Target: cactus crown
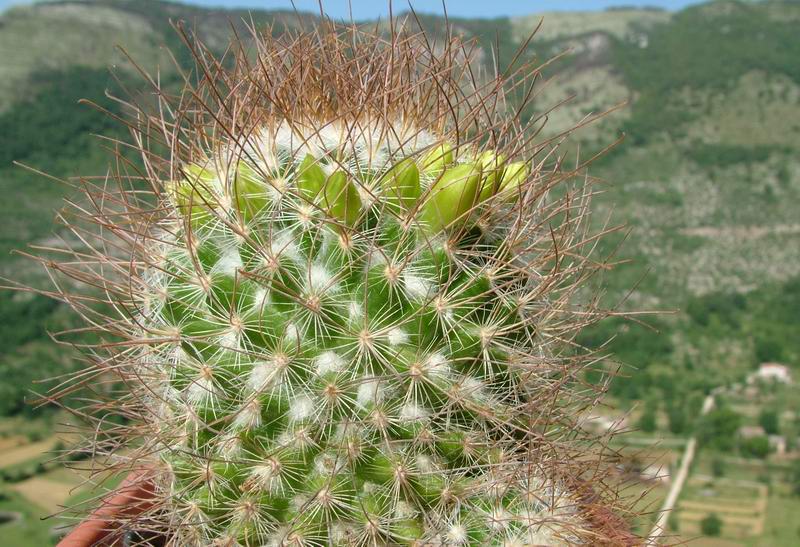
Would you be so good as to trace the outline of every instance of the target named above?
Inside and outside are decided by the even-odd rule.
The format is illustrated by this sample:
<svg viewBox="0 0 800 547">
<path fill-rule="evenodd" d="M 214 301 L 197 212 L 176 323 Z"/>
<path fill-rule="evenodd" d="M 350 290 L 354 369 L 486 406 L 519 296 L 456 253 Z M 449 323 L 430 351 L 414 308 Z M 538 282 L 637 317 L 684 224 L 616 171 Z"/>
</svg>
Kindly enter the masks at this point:
<svg viewBox="0 0 800 547">
<path fill-rule="evenodd" d="M 532 144 L 505 97 L 510 91 L 524 106 L 529 96 L 518 91 L 538 73 L 526 64 L 494 78 L 479 73 L 470 48 L 451 36 L 440 45 L 393 26 L 389 37 L 325 25 L 272 39 L 255 33 L 256 59 L 242 50 L 232 59 L 216 60 L 187 37 L 197 59 L 197 81 L 176 97 L 160 90 L 157 108 L 141 105 L 133 134 L 142 154 L 144 170 L 133 176 L 126 165 L 117 169 L 117 181 L 148 180 L 157 204 L 141 197 L 141 187 L 114 194 L 101 184 L 86 191 L 116 198 L 92 201 L 100 208 L 91 216 L 114 244 L 93 247 L 78 269 L 66 262 L 55 268 L 82 280 L 92 270 L 121 316 L 100 328 L 120 342 L 110 345 L 116 371 L 129 387 L 125 412 L 134 416 L 122 460 L 149 467 L 159 500 L 146 520 L 175 545 L 518 545 L 603 542 L 583 485 L 597 486 L 585 462 L 594 458 L 589 444 L 578 441 L 573 411 L 581 397 L 568 388 L 585 361 L 568 345 L 575 332 L 594 317 L 591 308 L 574 305 L 572 296 L 589 270 L 580 229 L 588 190 L 578 183 L 554 194 L 551 189 L 574 174 L 561 172 L 553 143 Z M 119 260 L 121 248 L 134 258 Z"/>
</svg>

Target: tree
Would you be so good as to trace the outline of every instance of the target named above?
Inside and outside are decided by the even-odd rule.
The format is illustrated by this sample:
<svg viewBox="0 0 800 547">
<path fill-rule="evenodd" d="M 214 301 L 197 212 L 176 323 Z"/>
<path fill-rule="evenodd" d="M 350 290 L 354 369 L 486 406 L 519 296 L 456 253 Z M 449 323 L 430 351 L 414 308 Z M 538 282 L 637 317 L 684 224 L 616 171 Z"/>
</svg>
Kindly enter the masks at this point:
<svg viewBox="0 0 800 547">
<path fill-rule="evenodd" d="M 685 405 L 687 420 L 687 429 L 692 430 L 696 425 L 696 423 L 701 415 L 701 411 L 705 398 L 705 394 L 698 391 L 694 391 L 687 397 L 684 407 Z"/>
<path fill-rule="evenodd" d="M 778 434 L 780 429 L 778 412 L 774 409 L 763 409 L 759 415 L 759 423 L 768 435 L 774 435 Z"/>
<path fill-rule="evenodd" d="M 650 398 L 645 402 L 643 412 L 639 420 L 638 425 L 641 430 L 645 432 L 652 432 L 656 430 L 657 422 L 658 401 L 654 398 Z"/>
<path fill-rule="evenodd" d="M 712 475 L 716 478 L 722 477 L 725 475 L 726 467 L 725 461 L 720 457 L 714 457 L 711 461 L 711 469 Z"/>
<path fill-rule="evenodd" d="M 793 463 L 789 476 L 792 493 L 796 496 L 800 496 L 800 460 L 795 459 Z"/>
<path fill-rule="evenodd" d="M 715 513 L 711 513 L 704 518 L 701 522 L 701 530 L 703 535 L 710 536 L 719 536 L 721 533 L 723 522 Z"/>
<path fill-rule="evenodd" d="M 729 450 L 735 447 L 736 434 L 741 423 L 741 416 L 725 405 L 713 410 L 707 414 L 700 420 L 698 428 L 698 438 L 701 444 L 720 450 Z"/>
<path fill-rule="evenodd" d="M 750 457 L 754 457 L 762 459 L 766 458 L 770 451 L 769 439 L 765 436 L 757 436 L 741 440 L 740 449 L 743 455 Z"/>
<path fill-rule="evenodd" d="M 685 432 L 687 424 L 687 418 L 685 408 L 685 406 L 681 400 L 676 403 L 669 404 L 668 412 L 669 428 L 673 434 L 681 434 Z"/>
<path fill-rule="evenodd" d="M 756 359 L 760 362 L 781 361 L 784 357 L 784 349 L 781 341 L 771 337 L 767 338 L 758 338 L 755 343 L 755 353 Z"/>
</svg>

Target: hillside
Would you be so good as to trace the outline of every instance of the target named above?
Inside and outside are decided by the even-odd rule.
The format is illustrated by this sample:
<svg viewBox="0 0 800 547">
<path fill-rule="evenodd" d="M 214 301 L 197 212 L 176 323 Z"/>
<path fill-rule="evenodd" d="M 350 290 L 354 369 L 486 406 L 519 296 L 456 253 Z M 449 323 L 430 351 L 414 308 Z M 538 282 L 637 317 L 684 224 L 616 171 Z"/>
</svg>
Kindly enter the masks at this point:
<svg viewBox="0 0 800 547">
<path fill-rule="evenodd" d="M 544 16 L 544 25 L 526 53 L 544 60 L 566 51 L 566 56 L 552 65 L 531 116 L 571 96 L 571 100 L 551 114 L 544 134 L 554 135 L 590 115 L 627 101 L 624 108 L 575 134 L 572 147 L 586 156 L 626 134 L 626 141 L 593 165 L 590 172 L 604 181 L 595 216 L 599 225 L 612 210 L 614 220 L 631 227 L 618 259 L 630 260 L 604 279 L 609 304 L 629 294 L 625 307 L 677 311 L 651 320 L 660 333 L 635 325 L 610 322 L 584 339 L 593 345 L 616 334 L 610 347 L 626 364 L 647 370 L 632 381 L 619 383 L 618 396 L 640 398 L 667 376 L 685 375 L 685 390 L 701 389 L 710 382 L 740 378 L 760 360 L 800 361 L 800 341 L 785 334 L 800 323 L 796 308 L 787 308 L 778 324 L 774 310 L 797 298 L 800 261 L 796 207 L 800 193 L 800 75 L 799 3 L 775 1 L 756 3 L 718 1 L 677 12 L 621 9 L 597 13 L 551 13 L 515 19 L 453 20 L 455 31 L 480 40 L 490 63 L 492 45 L 500 45 L 499 62 L 504 64 Z M 119 135 L 120 128 L 76 100 L 87 97 L 114 111 L 119 107 L 103 95 L 121 85 L 134 89 L 140 81 L 122 49 L 148 71 L 158 71 L 165 82 L 176 75 L 168 49 L 182 62 L 186 55 L 169 20 L 184 20 L 216 49 L 224 47 L 232 25 L 241 33 L 251 19 L 258 27 L 274 23 L 273 32 L 298 23 L 293 14 L 208 10 L 171 3 L 101 0 L 56 2 L 12 9 L 0 16 L 0 192 L 9 197 L 0 206 L 5 226 L 0 237 L 0 271 L 9 278 L 35 282 L 38 270 L 8 251 L 24 248 L 26 241 L 53 242 L 53 214 L 69 187 L 11 165 L 14 160 L 61 177 L 104 173 L 105 153 L 91 134 Z M 6 387 L 7 412 L 22 410 L 20 396 L 28 380 L 52 368 L 53 348 L 44 338 L 45 328 L 63 326 L 62 310 L 26 296 L 1 293 L 3 372 L 15 371 L 23 380 Z M 421 24 L 439 34 L 443 19 L 425 15 Z M 105 68 L 113 64 L 115 78 Z"/>
</svg>

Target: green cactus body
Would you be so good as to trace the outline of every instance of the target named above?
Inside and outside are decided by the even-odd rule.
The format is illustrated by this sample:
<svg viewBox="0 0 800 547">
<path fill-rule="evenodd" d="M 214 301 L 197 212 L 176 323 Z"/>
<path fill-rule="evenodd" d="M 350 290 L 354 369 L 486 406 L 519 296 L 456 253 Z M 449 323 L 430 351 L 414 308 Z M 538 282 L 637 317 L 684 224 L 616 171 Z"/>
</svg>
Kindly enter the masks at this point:
<svg viewBox="0 0 800 547">
<path fill-rule="evenodd" d="M 237 150 L 207 154 L 209 159 L 183 166 L 181 179 L 171 184 L 166 206 L 175 212 L 167 223 L 173 236 L 154 269 L 148 330 L 169 334 L 174 341 L 153 344 L 159 374 L 164 446 L 159 459 L 170 478 L 165 490 L 185 543 L 240 545 L 514 545 L 556 543 L 570 537 L 568 524 L 578 522 L 571 499 L 556 482 L 536 472 L 517 479 L 524 458 L 514 428 L 527 428 L 518 409 L 526 404 L 526 367 L 515 367 L 519 355 L 529 355 L 538 334 L 519 299 L 528 289 L 528 273 L 516 266 L 500 231 L 486 232 L 476 220 L 483 208 L 509 202 L 506 187 L 520 185 L 528 171 L 516 164 L 506 182 L 501 162 L 489 151 L 479 160 L 456 156 L 451 145 L 421 131 L 420 145 L 401 154 L 376 147 L 380 162 L 362 153 L 373 145 L 366 136 L 326 140 L 320 132 L 314 155 L 293 144 L 291 130 L 282 125 Z"/>
<path fill-rule="evenodd" d="M 541 108 L 531 87 L 542 75 L 529 54 L 478 57 L 480 50 L 453 33 L 429 35 L 394 18 L 373 29 L 324 21 L 307 28 L 305 19 L 279 16 L 268 27 L 244 32 L 221 57 L 177 24 L 196 66 L 181 71 L 183 91 L 147 77 L 148 89 L 122 102 L 133 136 L 119 145 L 107 177 L 81 179 L 82 200 L 71 202 L 62 258 L 42 257 L 61 296 L 97 334 L 85 349 L 90 368 L 75 374 L 71 385 L 59 381 L 48 401 L 68 397 L 80 404 L 63 406 L 84 424 L 98 484 L 109 474 L 135 472 L 126 484 L 149 493 L 144 507 L 125 508 L 109 525 L 123 525 L 142 546 L 155 534 L 169 547 L 635 545 L 616 508 L 628 509 L 604 441 L 582 428 L 584 413 L 598 403 L 605 384 L 589 385 L 584 371 L 601 365 L 599 357 L 581 346 L 578 332 L 604 316 L 586 283 L 609 265 L 608 257 L 596 257 L 598 236 L 588 224 L 592 179 L 558 147 L 563 138 L 539 140 Z M 514 57 L 520 64 L 487 74 L 486 60 Z"/>
</svg>

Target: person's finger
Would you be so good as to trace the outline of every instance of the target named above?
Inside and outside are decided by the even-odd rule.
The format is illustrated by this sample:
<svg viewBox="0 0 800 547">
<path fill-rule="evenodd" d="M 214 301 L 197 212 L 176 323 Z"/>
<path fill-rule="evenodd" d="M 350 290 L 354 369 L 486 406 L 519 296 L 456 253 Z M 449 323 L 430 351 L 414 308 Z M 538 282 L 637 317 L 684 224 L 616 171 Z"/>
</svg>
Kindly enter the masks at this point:
<svg viewBox="0 0 800 547">
<path fill-rule="evenodd" d="M 63 539 L 58 543 L 57 547 L 81 547 L 122 545 L 122 539 L 119 535 L 114 533 L 118 530 L 121 517 L 130 518 L 136 516 L 153 506 L 153 484 L 149 479 L 147 470 L 141 470 L 130 473 L 118 488 L 103 500 L 100 507 L 77 526 Z"/>
</svg>

